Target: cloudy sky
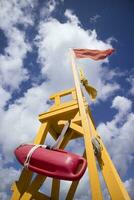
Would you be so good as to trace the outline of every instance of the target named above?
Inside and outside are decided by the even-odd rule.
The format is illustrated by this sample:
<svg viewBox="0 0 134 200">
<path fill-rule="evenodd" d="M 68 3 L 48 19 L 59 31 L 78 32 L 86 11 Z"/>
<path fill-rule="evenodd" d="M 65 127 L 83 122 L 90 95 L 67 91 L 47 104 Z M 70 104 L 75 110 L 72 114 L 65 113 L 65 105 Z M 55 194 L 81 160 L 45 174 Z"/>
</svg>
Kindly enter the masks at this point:
<svg viewBox="0 0 134 200">
<path fill-rule="evenodd" d="M 134 18 L 134 0 L 128 0 L 109 1 L 89 0 L 48 0 L 0 0 L 0 97 L 0 114 L 1 118 L 0 123 L 0 179 L 3 184 L 0 184 L 0 199 L 4 200 L 8 200 L 10 195 L 10 186 L 13 181 L 17 179 L 20 172 L 20 166 L 15 159 L 13 152 L 16 146 L 25 142 L 32 142 L 40 124 L 37 119 L 38 114 L 48 109 L 49 105 L 49 95 L 55 92 L 75 86 L 74 85 L 70 64 L 69 48 L 81 48 L 98 49 L 103 50 L 109 48 L 116 48 L 115 53 L 107 59 L 98 62 L 86 59 L 77 62 L 78 65 L 82 67 L 89 81 L 98 90 L 98 96 L 94 104 L 89 101 L 95 121 L 101 136 L 124 183 L 132 199 L 134 199 L 134 173 L 133 169 L 134 165 L 134 134 L 133 130 L 134 118 L 133 108 L 134 86 L 133 51 L 133 43 L 134 28 L 133 24 Z M 75 200 L 85 200 L 89 199 L 88 179 L 85 174 L 77 191 L 75 196 Z M 75 147 L 74 151 L 79 153 L 83 146 L 83 142 L 79 140 L 75 142 Z M 61 200 L 69 185 L 68 181 L 63 183 L 61 190 Z M 107 200 L 107 193 L 103 186 L 103 192 Z M 46 188 L 49 194 L 49 179 Z M 69 147 L 72 150 L 74 143 Z"/>
</svg>

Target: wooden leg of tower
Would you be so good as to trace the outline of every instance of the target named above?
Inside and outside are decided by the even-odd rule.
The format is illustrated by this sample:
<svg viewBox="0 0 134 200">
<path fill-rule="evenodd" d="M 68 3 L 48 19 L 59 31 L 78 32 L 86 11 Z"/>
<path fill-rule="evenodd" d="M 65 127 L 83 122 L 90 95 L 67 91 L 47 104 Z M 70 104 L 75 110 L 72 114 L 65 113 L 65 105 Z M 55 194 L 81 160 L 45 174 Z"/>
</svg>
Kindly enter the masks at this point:
<svg viewBox="0 0 134 200">
<path fill-rule="evenodd" d="M 47 122 L 43 123 L 42 123 L 40 127 L 39 131 L 36 136 L 34 142 L 34 144 L 43 144 L 44 142 L 49 129 L 49 123 Z"/>
<path fill-rule="evenodd" d="M 65 200 L 73 200 L 76 190 L 80 181 L 79 179 L 78 181 L 74 181 L 72 182 L 68 192 Z M 84 151 L 83 157 L 86 158 L 86 152 Z"/>
<path fill-rule="evenodd" d="M 73 181 L 71 185 L 65 200 L 73 200 L 77 187 L 79 183 L 79 181 Z"/>
<path fill-rule="evenodd" d="M 98 173 L 97 167 L 96 165 L 96 161 L 94 153 L 93 146 L 91 140 L 91 136 L 89 136 L 89 133 L 85 133 L 84 135 L 85 147 L 86 153 L 87 163 L 89 178 L 91 189 L 92 200 L 101 200 L 103 199 L 101 189 Z"/>
<path fill-rule="evenodd" d="M 32 172 L 24 168 L 23 169 L 21 173 L 20 177 L 18 181 L 14 183 L 13 184 L 11 188 L 13 190 L 13 194 L 12 195 L 11 200 L 19 200 L 21 196 L 26 190 L 31 181 L 32 177 Z M 42 123 L 40 128 L 34 141 L 35 144 L 42 144 L 44 141 L 46 137 L 48 131 L 49 125 L 47 122 L 46 123 Z"/>
<path fill-rule="evenodd" d="M 91 190 L 92 198 L 92 200 L 101 200 L 103 199 L 100 184 L 97 167 L 96 165 L 96 161 L 95 157 L 92 143 L 91 138 L 91 133 L 90 129 L 86 112 L 86 105 L 85 105 L 81 89 L 80 84 L 80 83 L 76 66 L 75 60 L 75 56 L 72 50 L 71 52 L 72 70 L 73 72 L 75 85 L 77 96 L 81 121 L 84 133 L 84 138 L 86 153 L 88 169 L 89 178 Z"/>
<path fill-rule="evenodd" d="M 90 175 L 90 179 L 92 195 L 92 199 L 94 200 L 98 199 L 96 200 L 102 200 L 102 193 L 100 189 L 100 184 L 97 170 L 96 163 L 96 159 L 94 153 L 93 147 L 91 141 L 91 133 L 87 133 L 87 130 L 85 134 L 84 131 L 82 127 L 79 127 L 78 129 L 77 127 L 77 131 L 83 134 L 85 142 L 86 155 L 87 159 L 89 173 Z M 69 191 L 67 195 L 66 200 L 70 200 L 73 199 L 75 191 L 76 191 L 79 181 L 75 181 L 77 182 L 72 182 L 71 186 L 70 187 Z"/>
<path fill-rule="evenodd" d="M 12 184 L 11 190 L 13 190 L 13 194 L 11 198 L 11 200 L 19 200 L 21 196 L 21 194 L 25 191 L 29 184 L 31 180 L 32 176 L 32 172 L 28 170 L 23 168 L 23 169 L 20 176 L 19 181 L 16 181 L 16 182 Z"/>
<path fill-rule="evenodd" d="M 49 197 L 46 195 L 40 192 L 36 192 L 34 196 L 33 197 L 34 200 L 51 200 L 50 197 Z"/>
<path fill-rule="evenodd" d="M 102 141 L 100 141 L 100 143 L 102 147 L 101 155 L 102 156 L 98 157 L 98 161 L 104 178 L 106 184 L 110 195 L 112 200 L 118 200 L 116 199 L 125 200 L 130 200 L 130 198 L 123 184 L 115 167 Z"/>
<path fill-rule="evenodd" d="M 21 200 L 30 200 L 35 194 L 41 186 L 45 180 L 47 178 L 45 176 L 37 175 L 30 185 L 27 190 L 20 199 Z"/>
<path fill-rule="evenodd" d="M 106 184 L 110 195 L 112 200 L 118 200 L 116 199 L 123 200 L 130 200 L 130 198 L 123 184 L 115 167 L 103 143 L 94 126 L 90 118 L 89 119 L 89 120 L 93 134 L 93 135 L 97 137 L 98 141 L 99 141 L 102 148 L 101 154 L 98 158 L 99 165 L 104 178 Z"/>
<path fill-rule="evenodd" d="M 71 130 L 69 130 L 64 137 L 64 138 L 60 146 L 60 149 L 64 149 L 66 145 L 67 145 L 71 138 L 73 134 L 73 131 Z"/>
<path fill-rule="evenodd" d="M 52 184 L 51 196 L 51 200 L 59 200 L 59 196 L 60 186 L 60 180 L 56 179 L 53 179 Z"/>
<path fill-rule="evenodd" d="M 60 180 L 56 179 L 53 179 L 52 183 L 51 196 L 51 200 L 59 200 L 59 196 L 60 186 Z M 67 144 L 71 138 L 73 133 L 74 132 L 69 130 L 64 137 L 64 138 L 60 146 L 60 149 L 64 149 Z"/>
</svg>

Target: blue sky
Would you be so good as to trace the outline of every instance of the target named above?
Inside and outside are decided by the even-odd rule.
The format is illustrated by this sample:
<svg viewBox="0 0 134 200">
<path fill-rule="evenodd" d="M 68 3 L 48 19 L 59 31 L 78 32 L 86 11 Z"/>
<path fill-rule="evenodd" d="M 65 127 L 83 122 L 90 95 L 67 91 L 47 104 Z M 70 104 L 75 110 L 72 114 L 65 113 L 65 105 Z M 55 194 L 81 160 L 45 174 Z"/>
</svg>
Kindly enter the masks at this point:
<svg viewBox="0 0 134 200">
<path fill-rule="evenodd" d="M 3 200 L 9 199 L 10 193 L 10 186 L 13 181 L 17 179 L 20 172 L 20 166 L 14 158 L 13 152 L 16 146 L 25 142 L 32 142 L 40 124 L 37 119 L 38 114 L 48 109 L 49 105 L 49 96 L 55 92 L 73 87 L 73 81 L 68 50 L 70 47 L 75 48 L 101 49 L 114 48 L 116 49 L 115 53 L 107 59 L 97 62 L 92 60 L 84 59 L 77 62 L 83 69 L 89 81 L 98 90 L 98 96 L 95 102 L 92 102 L 87 98 L 91 108 L 98 130 L 127 189 L 134 200 L 134 174 L 133 170 L 134 162 L 134 149 L 133 145 L 134 141 L 133 127 L 134 119 L 134 107 L 133 103 L 134 91 L 133 47 L 133 43 L 134 28 L 133 24 L 134 18 L 134 2 L 131 0 L 105 1 L 93 0 L 78 1 L 72 0 L 52 0 L 48 1 L 30 0 L 2 0 L 0 4 L 0 94 L 1 98 L 0 103 L 0 112 L 1 120 L 0 125 L 1 129 L 0 136 L 0 178 L 3 183 L 0 187 L 0 198 Z M 87 184 L 87 174 L 83 178 L 75 196 L 75 200 L 89 199 Z M 70 147 L 71 151 L 75 145 L 74 151 L 80 153 L 84 147 L 82 141 L 74 141 Z M 68 183 L 64 183 L 61 189 L 62 196 L 64 196 L 65 191 L 68 187 Z M 105 188 L 103 188 L 105 198 L 107 199 Z M 52 141 L 49 137 L 47 143 Z M 9 177 L 5 180 L 5 176 Z M 46 189 L 48 191 L 49 184 Z"/>
</svg>

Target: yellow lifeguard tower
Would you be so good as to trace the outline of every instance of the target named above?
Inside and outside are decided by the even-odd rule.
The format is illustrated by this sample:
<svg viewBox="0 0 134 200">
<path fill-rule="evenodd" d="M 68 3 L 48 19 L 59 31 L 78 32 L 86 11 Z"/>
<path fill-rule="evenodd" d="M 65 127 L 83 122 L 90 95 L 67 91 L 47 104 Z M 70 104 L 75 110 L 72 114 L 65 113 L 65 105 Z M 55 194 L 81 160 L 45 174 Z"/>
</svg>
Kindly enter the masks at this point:
<svg viewBox="0 0 134 200">
<path fill-rule="evenodd" d="M 68 90 L 62 91 L 55 94 L 50 97 L 51 100 L 54 100 L 54 105 L 51 106 L 48 112 L 45 112 L 39 115 L 39 121 L 42 123 L 37 134 L 34 141 L 34 144 L 44 144 L 47 135 L 49 132 L 56 141 L 59 136 L 63 128 L 69 120 L 69 127 L 63 139 L 60 143 L 59 148 L 63 150 L 70 140 L 75 140 L 76 138 L 83 137 L 85 145 L 85 151 L 83 155 L 87 160 L 87 164 L 89 179 L 89 185 L 91 192 L 91 196 L 92 200 L 102 200 L 103 198 L 100 182 L 98 174 L 97 163 L 103 176 L 110 196 L 112 200 L 131 200 L 123 184 L 107 151 L 104 145 L 102 140 L 97 131 L 93 120 L 89 106 L 81 90 L 82 84 L 88 92 L 94 99 L 96 95 L 96 90 L 90 86 L 89 86 L 81 71 L 79 79 L 79 77 L 75 62 L 75 57 L 73 51 L 71 51 L 71 56 L 72 68 L 74 79 L 75 87 Z M 41 193 L 39 190 L 42 185 L 47 177 L 38 174 L 33 177 L 33 172 L 23 167 L 19 180 L 12 184 L 12 189 L 13 193 L 11 199 L 12 200 L 59 200 L 60 184 L 60 180 L 53 178 L 51 192 L 51 196 Z M 73 200 L 75 192 L 80 181 L 72 181 L 71 185 L 67 194 L 65 197 L 65 200 Z M 72 98 L 70 101 L 62 103 L 61 99 L 65 96 L 71 94 Z"/>
</svg>

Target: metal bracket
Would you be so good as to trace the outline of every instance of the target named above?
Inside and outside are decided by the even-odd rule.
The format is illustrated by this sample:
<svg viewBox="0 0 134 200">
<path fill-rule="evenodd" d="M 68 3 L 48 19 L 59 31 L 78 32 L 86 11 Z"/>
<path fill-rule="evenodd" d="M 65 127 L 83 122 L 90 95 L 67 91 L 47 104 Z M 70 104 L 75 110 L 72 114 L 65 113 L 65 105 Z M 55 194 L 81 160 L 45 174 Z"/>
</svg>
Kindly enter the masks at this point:
<svg viewBox="0 0 134 200">
<path fill-rule="evenodd" d="M 92 138 L 92 142 L 94 150 L 94 152 L 96 156 L 101 155 L 102 147 L 98 139 L 99 138 L 93 137 Z"/>
</svg>

